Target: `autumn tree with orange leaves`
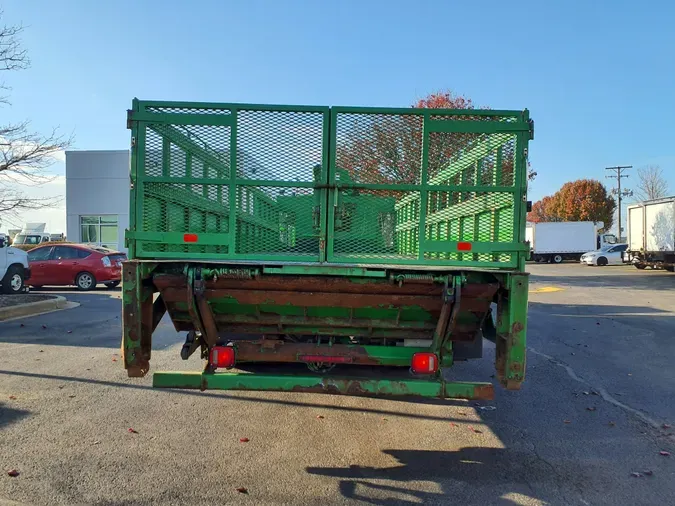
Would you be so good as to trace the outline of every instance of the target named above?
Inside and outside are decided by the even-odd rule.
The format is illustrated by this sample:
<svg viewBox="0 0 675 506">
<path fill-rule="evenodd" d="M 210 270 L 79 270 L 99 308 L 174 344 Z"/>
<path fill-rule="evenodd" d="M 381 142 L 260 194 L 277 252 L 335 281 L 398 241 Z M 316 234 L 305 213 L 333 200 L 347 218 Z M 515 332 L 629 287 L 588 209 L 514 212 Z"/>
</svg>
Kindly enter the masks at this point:
<svg viewBox="0 0 675 506">
<path fill-rule="evenodd" d="M 532 210 L 528 215 L 528 221 L 535 222 L 568 221 L 583 221 L 604 222 L 604 230 L 609 230 L 612 225 L 616 203 L 605 187 L 600 181 L 589 179 L 583 179 L 567 183 L 554 195 L 545 197 L 532 206 Z"/>
<path fill-rule="evenodd" d="M 336 150 L 336 166 L 345 170 L 353 182 L 373 184 L 419 184 L 421 176 L 423 121 L 422 116 L 410 115 L 367 115 L 353 114 L 338 120 L 338 136 Z M 477 139 L 477 134 L 454 133 L 450 134 L 431 134 L 427 153 L 429 176 L 433 177 L 450 159 L 457 156 Z M 437 92 L 417 101 L 412 108 L 473 110 L 474 106 L 471 99 L 448 92 Z M 509 143 L 504 146 L 501 171 L 502 184 L 508 185 L 513 179 L 513 158 L 515 143 Z M 468 184 L 489 184 L 494 168 L 487 163 L 482 168 L 484 174 L 479 175 L 480 180 Z M 464 119 L 494 120 L 488 116 L 477 116 L 467 115 Z M 398 193 L 387 190 L 378 194 Z M 449 181 L 448 184 L 459 184 L 459 181 Z M 534 173 L 530 172 L 529 179 L 533 179 Z"/>
</svg>

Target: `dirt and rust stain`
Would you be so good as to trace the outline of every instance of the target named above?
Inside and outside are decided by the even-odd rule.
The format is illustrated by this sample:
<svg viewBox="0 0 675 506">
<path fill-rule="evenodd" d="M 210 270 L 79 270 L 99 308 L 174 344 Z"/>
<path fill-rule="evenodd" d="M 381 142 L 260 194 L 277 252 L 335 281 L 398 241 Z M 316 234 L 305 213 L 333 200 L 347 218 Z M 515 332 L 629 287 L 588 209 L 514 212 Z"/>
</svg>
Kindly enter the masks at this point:
<svg viewBox="0 0 675 506">
<path fill-rule="evenodd" d="M 524 330 L 524 326 L 522 322 L 517 321 L 512 324 L 512 334 L 515 334 L 523 331 Z"/>
<path fill-rule="evenodd" d="M 370 356 L 363 347 L 336 344 L 330 347 L 320 346 L 310 343 L 290 343 L 279 340 L 262 340 L 258 341 L 237 341 L 236 346 L 237 359 L 242 361 L 291 362 L 298 362 L 301 355 L 314 355 L 330 357 L 342 357 L 349 360 L 350 364 L 367 365 L 379 365 L 380 361 Z"/>
<path fill-rule="evenodd" d="M 494 390 L 493 385 L 490 384 L 486 385 L 476 385 L 474 388 L 473 399 L 480 400 L 494 400 Z"/>
</svg>

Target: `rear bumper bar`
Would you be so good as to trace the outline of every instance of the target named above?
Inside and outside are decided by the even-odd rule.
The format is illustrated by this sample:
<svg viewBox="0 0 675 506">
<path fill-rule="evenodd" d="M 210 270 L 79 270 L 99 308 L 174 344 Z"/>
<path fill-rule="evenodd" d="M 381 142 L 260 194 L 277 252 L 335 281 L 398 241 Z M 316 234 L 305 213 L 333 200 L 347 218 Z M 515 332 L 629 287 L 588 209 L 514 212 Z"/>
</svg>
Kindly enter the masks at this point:
<svg viewBox="0 0 675 506">
<path fill-rule="evenodd" d="M 153 376 L 153 386 L 157 388 L 171 388 L 237 390 L 303 392 L 350 395 L 355 396 L 383 397 L 402 396 L 469 399 L 474 400 L 491 400 L 495 397 L 492 383 L 476 382 L 447 382 L 440 379 L 410 379 L 392 380 L 360 379 L 323 376 L 308 376 L 269 374 L 231 373 L 223 372 L 211 373 L 189 372 L 155 372 Z"/>
</svg>

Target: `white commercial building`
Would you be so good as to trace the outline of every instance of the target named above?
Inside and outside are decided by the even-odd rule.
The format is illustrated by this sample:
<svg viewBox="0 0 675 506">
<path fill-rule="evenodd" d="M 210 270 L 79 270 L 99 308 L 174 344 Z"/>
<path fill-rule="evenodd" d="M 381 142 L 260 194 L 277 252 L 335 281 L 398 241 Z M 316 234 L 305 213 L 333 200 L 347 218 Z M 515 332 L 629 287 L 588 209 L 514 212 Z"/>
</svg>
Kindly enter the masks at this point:
<svg viewBox="0 0 675 506">
<path fill-rule="evenodd" d="M 130 155 L 128 150 L 115 151 L 66 151 L 66 232 L 67 240 L 72 242 L 94 244 L 125 251 L 124 242 L 125 231 L 129 223 L 129 205 L 130 183 L 129 175 Z"/>
</svg>

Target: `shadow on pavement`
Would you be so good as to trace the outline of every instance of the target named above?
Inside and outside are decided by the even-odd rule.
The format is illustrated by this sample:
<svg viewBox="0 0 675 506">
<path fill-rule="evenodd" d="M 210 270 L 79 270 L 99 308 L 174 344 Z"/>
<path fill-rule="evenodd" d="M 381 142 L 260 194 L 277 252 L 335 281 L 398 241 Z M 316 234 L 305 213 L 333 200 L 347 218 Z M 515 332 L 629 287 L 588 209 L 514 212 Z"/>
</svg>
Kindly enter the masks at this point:
<svg viewBox="0 0 675 506">
<path fill-rule="evenodd" d="M 153 388 L 152 386 L 75 377 L 15 371 L 0 370 L 0 375 L 70 382 L 90 384 L 108 387 L 116 387 L 135 390 L 151 390 L 157 392 L 220 399 L 224 401 L 231 400 L 277 405 L 303 407 L 315 407 L 327 410 L 331 410 L 360 413 L 369 413 L 407 418 L 441 421 L 458 421 L 465 422 L 465 419 L 432 416 L 377 409 L 372 409 L 361 407 L 340 406 L 328 404 L 301 402 L 273 399 L 261 397 L 247 397 L 243 395 L 232 395 L 224 391 L 220 392 L 211 392 L 181 389 L 169 389 Z M 448 406 L 455 405 L 469 406 L 469 402 L 453 399 L 443 400 L 430 398 L 429 403 L 443 403 Z M 403 402 L 426 403 L 418 398 L 384 398 L 384 399 Z M 309 396 L 316 394 L 305 394 Z"/>
<path fill-rule="evenodd" d="M 30 415 L 30 411 L 10 407 L 6 404 L 0 402 L 0 430 L 4 427 L 11 424 L 16 422 Z"/>
<path fill-rule="evenodd" d="M 442 503 L 450 498 L 452 504 L 523 504 L 519 499 L 544 499 L 533 496 L 532 483 L 557 491 L 561 474 L 570 480 L 578 481 L 592 470 L 582 468 L 575 462 L 556 462 L 555 466 L 529 452 L 497 448 L 465 447 L 455 451 L 442 451 L 389 449 L 382 452 L 396 460 L 399 465 L 379 468 L 358 466 L 338 467 L 309 467 L 305 469 L 309 474 L 339 479 L 339 489 L 343 497 L 375 505 L 412 505 L 432 503 Z M 414 482 L 434 482 L 434 491 L 416 489 Z"/>
</svg>

